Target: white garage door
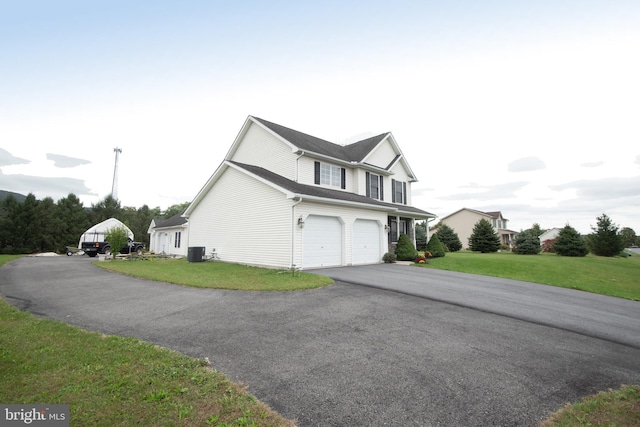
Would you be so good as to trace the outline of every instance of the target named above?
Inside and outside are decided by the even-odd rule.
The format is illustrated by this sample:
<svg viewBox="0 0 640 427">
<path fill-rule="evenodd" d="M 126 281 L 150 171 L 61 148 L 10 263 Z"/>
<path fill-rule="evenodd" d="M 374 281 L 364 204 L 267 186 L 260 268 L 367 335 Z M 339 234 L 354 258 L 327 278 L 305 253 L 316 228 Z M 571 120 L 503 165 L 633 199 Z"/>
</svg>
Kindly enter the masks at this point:
<svg viewBox="0 0 640 427">
<path fill-rule="evenodd" d="M 305 220 L 303 236 L 303 268 L 338 266 L 342 264 L 342 225 L 338 218 L 325 216 L 310 215 Z"/>
<path fill-rule="evenodd" d="M 364 264 L 377 263 L 381 261 L 380 248 L 380 224 L 376 221 L 359 219 L 354 222 L 353 233 L 353 251 L 352 260 L 353 264 Z"/>
</svg>

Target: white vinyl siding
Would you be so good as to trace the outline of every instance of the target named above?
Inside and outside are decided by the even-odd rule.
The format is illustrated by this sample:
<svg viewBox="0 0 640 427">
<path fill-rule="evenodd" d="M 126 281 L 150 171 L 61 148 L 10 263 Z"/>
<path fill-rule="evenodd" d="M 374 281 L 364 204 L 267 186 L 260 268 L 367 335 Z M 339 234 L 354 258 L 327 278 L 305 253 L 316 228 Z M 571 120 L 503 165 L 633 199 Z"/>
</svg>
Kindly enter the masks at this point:
<svg viewBox="0 0 640 427">
<path fill-rule="evenodd" d="M 388 140 L 386 140 L 378 145 L 375 150 L 368 155 L 364 161 L 369 164 L 377 166 L 381 168 L 387 168 L 389 165 L 397 155 L 397 154 L 392 145 Z"/>
<path fill-rule="evenodd" d="M 290 264 L 291 220 L 291 201 L 285 198 L 284 194 L 253 178 L 229 166 L 190 216 L 189 225 L 189 246 L 205 246 L 207 256 L 214 248 L 221 260 L 246 264 L 265 265 L 288 268 Z"/>
<path fill-rule="evenodd" d="M 255 124 L 252 124 L 247 131 L 243 141 L 229 160 L 247 164 L 260 166 L 277 174 L 292 180 L 296 180 L 295 159 L 298 156 L 292 152 L 291 147 Z"/>
</svg>

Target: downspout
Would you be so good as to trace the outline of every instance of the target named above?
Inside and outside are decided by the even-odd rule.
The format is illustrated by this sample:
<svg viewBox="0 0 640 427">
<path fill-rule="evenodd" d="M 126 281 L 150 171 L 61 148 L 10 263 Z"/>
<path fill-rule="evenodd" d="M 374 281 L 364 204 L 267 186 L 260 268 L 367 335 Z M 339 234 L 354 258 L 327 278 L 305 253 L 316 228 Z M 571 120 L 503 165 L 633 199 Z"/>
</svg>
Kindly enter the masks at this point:
<svg viewBox="0 0 640 427">
<path fill-rule="evenodd" d="M 302 197 L 297 197 L 298 200 L 292 205 L 291 220 L 291 234 L 290 265 L 290 269 L 295 270 L 294 258 L 295 236 L 295 229 L 296 225 L 295 214 L 295 207 L 303 201 Z"/>
<path fill-rule="evenodd" d="M 305 153 L 304 151 L 300 151 L 300 153 L 298 157 L 296 159 L 296 163 L 295 178 L 295 182 L 300 182 L 298 181 L 299 177 L 299 168 L 298 161 L 301 157 L 305 155 Z"/>
</svg>

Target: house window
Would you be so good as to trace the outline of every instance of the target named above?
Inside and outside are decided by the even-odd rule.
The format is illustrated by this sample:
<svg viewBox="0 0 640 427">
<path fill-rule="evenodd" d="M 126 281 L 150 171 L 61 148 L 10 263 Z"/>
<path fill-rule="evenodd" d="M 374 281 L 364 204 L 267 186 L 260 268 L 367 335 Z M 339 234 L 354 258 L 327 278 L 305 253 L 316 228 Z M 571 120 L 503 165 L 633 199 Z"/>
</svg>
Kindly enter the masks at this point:
<svg viewBox="0 0 640 427">
<path fill-rule="evenodd" d="M 320 174 L 320 183 L 323 185 L 328 185 L 338 187 L 340 187 L 341 183 L 341 168 L 332 165 L 321 163 Z"/>
<path fill-rule="evenodd" d="M 177 232 L 175 233 L 174 246 L 176 248 L 180 248 L 181 244 L 181 232 Z"/>
<path fill-rule="evenodd" d="M 384 200 L 383 181 L 383 177 L 379 175 L 368 172 L 366 172 L 366 196 L 372 198 L 380 200 Z"/>
<path fill-rule="evenodd" d="M 314 182 L 318 185 L 326 185 L 346 189 L 346 170 L 343 168 L 325 163 L 315 162 L 315 175 Z"/>
<path fill-rule="evenodd" d="M 398 203 L 407 204 L 407 195 L 406 182 L 398 181 L 396 180 L 392 180 L 392 203 Z"/>
</svg>

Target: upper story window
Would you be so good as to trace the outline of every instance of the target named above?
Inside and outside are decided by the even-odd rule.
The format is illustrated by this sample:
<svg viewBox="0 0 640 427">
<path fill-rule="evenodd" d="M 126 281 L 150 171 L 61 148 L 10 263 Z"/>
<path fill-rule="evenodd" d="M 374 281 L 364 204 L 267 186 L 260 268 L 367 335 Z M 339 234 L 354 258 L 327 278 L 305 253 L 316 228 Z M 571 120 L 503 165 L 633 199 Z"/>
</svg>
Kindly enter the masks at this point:
<svg viewBox="0 0 640 427">
<path fill-rule="evenodd" d="M 380 200 L 384 200 L 383 181 L 383 177 L 379 175 L 368 172 L 366 172 L 366 196 L 369 197 Z"/>
<path fill-rule="evenodd" d="M 392 203 L 398 203 L 407 204 L 407 186 L 406 182 L 396 180 L 392 179 Z"/>
<path fill-rule="evenodd" d="M 324 185 L 336 187 L 344 189 L 346 188 L 346 173 L 345 169 L 337 166 L 315 161 L 315 174 L 314 182 L 318 185 Z"/>
</svg>

